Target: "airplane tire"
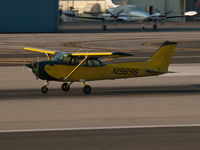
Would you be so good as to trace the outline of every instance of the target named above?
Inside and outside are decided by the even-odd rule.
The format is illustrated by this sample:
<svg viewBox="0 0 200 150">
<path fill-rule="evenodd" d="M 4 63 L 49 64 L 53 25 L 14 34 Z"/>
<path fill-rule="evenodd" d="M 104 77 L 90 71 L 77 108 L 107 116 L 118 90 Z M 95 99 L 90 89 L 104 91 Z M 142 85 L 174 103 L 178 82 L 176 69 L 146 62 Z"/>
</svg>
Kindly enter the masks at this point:
<svg viewBox="0 0 200 150">
<path fill-rule="evenodd" d="M 107 26 L 105 25 L 102 26 L 104 32 L 105 31 L 107 30 Z"/>
<path fill-rule="evenodd" d="M 157 30 L 157 25 L 153 25 L 153 30 Z"/>
<path fill-rule="evenodd" d="M 68 83 L 63 83 L 61 87 L 63 91 L 69 91 L 70 89 L 70 85 L 69 87 Z"/>
<path fill-rule="evenodd" d="M 145 30 L 145 27 L 143 25 L 142 30 Z"/>
<path fill-rule="evenodd" d="M 48 87 L 47 86 L 43 86 L 41 89 L 41 92 L 44 94 L 48 93 Z"/>
<path fill-rule="evenodd" d="M 86 94 L 90 94 L 92 90 L 92 89 L 89 85 L 85 85 L 83 88 L 83 92 Z"/>
</svg>

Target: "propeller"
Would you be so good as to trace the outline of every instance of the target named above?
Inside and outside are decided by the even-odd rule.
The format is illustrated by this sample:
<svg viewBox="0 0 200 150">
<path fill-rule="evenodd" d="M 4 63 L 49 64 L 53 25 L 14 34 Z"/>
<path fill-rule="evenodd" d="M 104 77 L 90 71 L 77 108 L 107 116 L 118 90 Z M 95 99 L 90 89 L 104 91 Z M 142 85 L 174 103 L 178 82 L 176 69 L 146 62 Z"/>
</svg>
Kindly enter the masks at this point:
<svg viewBox="0 0 200 150">
<path fill-rule="evenodd" d="M 37 61 L 36 65 L 37 63 L 36 68 L 37 72 L 39 72 L 39 60 L 40 62 L 38 55 L 37 57 Z"/>
<path fill-rule="evenodd" d="M 161 12 L 157 9 L 154 10 L 156 11 L 161 14 L 160 15 L 159 17 L 167 17 L 168 14 L 172 13 L 172 11 L 168 11 L 164 13 Z"/>
<path fill-rule="evenodd" d="M 40 61 L 38 55 L 37 57 L 37 61 L 29 63 L 30 64 L 26 64 L 23 66 L 26 66 L 30 68 L 34 73 L 36 75 L 36 79 L 38 79 L 37 73 L 38 74 L 40 70 Z M 25 68 L 24 67 L 24 69 L 25 69 Z"/>
<path fill-rule="evenodd" d="M 22 65 L 23 69 L 22 67 L 23 71 L 23 74 L 25 74 L 25 70 L 27 70 L 29 69 L 25 66 L 27 66 L 26 63 L 27 65 L 26 61 L 23 61 L 23 65 L 22 63 L 23 67 Z"/>
</svg>

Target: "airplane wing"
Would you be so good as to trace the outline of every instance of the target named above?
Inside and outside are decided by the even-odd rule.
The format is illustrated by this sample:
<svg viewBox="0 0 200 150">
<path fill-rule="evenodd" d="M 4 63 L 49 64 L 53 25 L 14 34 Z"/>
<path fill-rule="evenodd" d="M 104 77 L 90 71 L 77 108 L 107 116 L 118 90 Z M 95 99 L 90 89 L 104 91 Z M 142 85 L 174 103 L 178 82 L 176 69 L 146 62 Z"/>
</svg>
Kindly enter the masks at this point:
<svg viewBox="0 0 200 150">
<path fill-rule="evenodd" d="M 85 19 L 98 20 L 104 21 L 105 19 L 101 17 L 88 17 L 76 16 L 75 14 L 71 14 L 65 13 L 63 14 L 69 17 L 80 18 Z"/>
<path fill-rule="evenodd" d="M 26 50 L 38 52 L 48 54 L 56 54 L 57 51 L 49 50 L 42 49 L 38 49 L 34 48 L 24 47 L 24 50 Z"/>
<path fill-rule="evenodd" d="M 98 53 L 93 52 L 89 52 L 87 53 L 73 53 L 70 55 L 75 56 L 86 56 L 92 58 L 90 57 L 95 58 L 103 57 L 106 58 L 104 57 L 109 58 L 117 58 L 122 57 L 135 56 L 133 55 L 128 53 L 120 52 L 101 52 L 103 53 L 98 52 L 100 53 L 96 52 Z"/>
<path fill-rule="evenodd" d="M 122 57 L 135 56 L 133 55 L 128 53 L 120 52 L 81 52 L 83 53 L 79 52 L 77 53 L 68 53 L 68 55 L 82 57 L 86 56 L 92 58 L 106 57 L 107 58 L 117 58 Z M 31 48 L 25 47 L 24 49 L 26 50 L 38 52 L 43 53 L 45 53 L 48 57 L 49 59 L 49 54 L 55 54 L 59 52 L 57 51 L 49 50 L 41 49 Z"/>
<path fill-rule="evenodd" d="M 56 51 L 50 50 L 38 49 L 25 47 L 24 50 L 35 51 L 36 52 L 45 53 L 49 61 L 50 59 L 51 61 L 51 57 L 50 54 L 55 54 L 58 52 Z"/>
<path fill-rule="evenodd" d="M 66 13 L 63 14 L 67 16 L 70 17 L 78 18 L 85 19 L 95 20 L 106 21 L 126 21 L 128 17 L 129 18 L 131 16 L 127 15 L 121 15 L 119 14 L 125 10 L 122 10 L 120 11 L 116 14 L 114 14 L 110 13 L 110 16 L 106 16 L 94 17 L 90 17 L 78 16 L 74 14 Z"/>
</svg>

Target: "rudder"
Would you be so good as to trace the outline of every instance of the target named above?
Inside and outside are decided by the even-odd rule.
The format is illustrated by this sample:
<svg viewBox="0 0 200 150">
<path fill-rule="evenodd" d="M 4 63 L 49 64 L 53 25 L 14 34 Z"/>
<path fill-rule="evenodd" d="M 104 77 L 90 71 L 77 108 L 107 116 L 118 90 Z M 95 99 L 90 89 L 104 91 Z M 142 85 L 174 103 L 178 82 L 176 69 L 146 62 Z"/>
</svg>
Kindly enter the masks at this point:
<svg viewBox="0 0 200 150">
<path fill-rule="evenodd" d="M 177 43 L 175 42 L 170 42 L 166 41 L 153 55 L 147 62 L 148 68 L 148 69 L 152 70 L 163 71 L 168 71 L 168 67 L 170 63 L 176 47 Z"/>
</svg>

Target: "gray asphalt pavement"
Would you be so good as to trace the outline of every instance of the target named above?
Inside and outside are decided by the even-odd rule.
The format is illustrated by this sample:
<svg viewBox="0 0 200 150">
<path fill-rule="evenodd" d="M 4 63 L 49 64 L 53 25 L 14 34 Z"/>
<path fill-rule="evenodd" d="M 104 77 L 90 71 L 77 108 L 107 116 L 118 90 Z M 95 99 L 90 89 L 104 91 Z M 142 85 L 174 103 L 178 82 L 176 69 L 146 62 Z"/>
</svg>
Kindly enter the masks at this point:
<svg viewBox="0 0 200 150">
<path fill-rule="evenodd" d="M 133 29 L 131 25 L 122 25 L 122 28 L 115 27 L 106 33 L 100 30 L 97 26 L 93 29 L 86 25 L 82 28 L 73 25 L 66 27 L 62 33 L 38 34 L 0 34 L 0 144 L 0 149 L 4 150 L 17 149 L 15 150 L 48 149 L 88 149 L 103 149 L 116 150 L 120 149 L 157 150 L 177 150 L 200 149 L 200 143 L 199 126 L 192 126 L 200 123 L 200 113 L 199 109 L 200 103 L 200 39 L 200 30 L 199 23 L 181 23 L 179 24 L 168 24 L 157 31 L 148 30 L 141 32 L 139 26 Z M 34 61 L 46 59 L 44 55 L 31 52 L 24 51 L 22 47 L 33 47 L 63 51 L 70 51 L 74 52 L 81 51 L 119 51 L 126 52 L 136 55 L 130 58 L 112 60 L 111 62 L 146 60 L 155 52 L 162 43 L 167 40 L 179 42 L 169 70 L 177 73 L 154 77 L 129 79 L 125 80 L 103 81 L 88 82 L 93 88 L 92 94 L 87 96 L 82 93 L 82 88 L 80 83 L 74 83 L 70 91 L 65 94 L 60 88 L 61 83 L 50 82 L 48 95 L 42 95 L 39 89 L 43 86 L 44 82 L 40 80 L 36 80 L 31 71 L 23 67 L 24 64 Z M 75 128 L 84 128 L 105 127 L 110 127 L 110 129 L 92 130 L 77 130 L 47 131 L 46 129 Z M 116 129 L 111 128 L 116 127 L 131 126 L 140 126 L 140 128 Z M 184 127 L 160 127 L 160 125 L 189 125 Z M 38 132 L 16 132 L 16 130 L 45 130 Z M 153 128 L 141 128 L 145 125 L 156 126 Z"/>
<path fill-rule="evenodd" d="M 199 58 L 200 54 L 199 47 L 200 28 L 199 23 L 193 22 L 195 23 L 190 23 L 168 24 L 164 27 L 168 30 L 160 31 L 162 30 L 155 31 L 151 30 L 148 32 L 143 32 L 139 29 L 131 31 L 127 30 L 127 28 L 132 26 L 131 24 L 127 27 L 121 29 L 121 32 L 115 30 L 112 32 L 98 32 L 92 31 L 92 33 L 86 31 L 90 30 L 90 25 L 70 25 L 66 27 L 69 31 L 73 30 L 80 30 L 84 33 L 64 32 L 66 33 L 32 34 L 0 34 L 0 66 L 21 66 L 26 63 L 33 61 L 41 60 L 46 59 L 45 55 L 32 52 L 28 52 L 22 49 L 25 47 L 32 47 L 45 49 L 49 49 L 61 51 L 75 52 L 79 51 L 84 52 L 88 51 L 92 52 L 107 51 L 119 51 L 126 52 L 136 55 L 129 59 L 118 59 L 113 61 L 131 61 L 144 60 L 150 57 L 158 48 L 163 42 L 167 40 L 177 42 L 179 43 L 176 50 L 175 55 L 176 56 L 172 61 L 172 63 L 200 63 Z M 98 31 L 100 29 L 92 29 Z M 172 30 L 175 26 L 176 29 Z"/>
<path fill-rule="evenodd" d="M 44 84 L 44 82 L 40 80 L 35 80 L 35 78 L 31 71 L 18 67 L 1 67 L 0 70 L 1 74 L 0 99 L 0 130 L 17 129 L 34 129 L 57 128 L 62 128 L 106 126 L 118 126 L 141 125 L 186 124 L 190 123 L 195 124 L 200 123 L 200 118 L 199 107 L 200 103 L 199 99 L 200 91 L 200 84 L 199 80 L 200 76 L 200 64 L 177 64 L 170 67 L 170 71 L 176 71 L 177 73 L 168 74 L 156 77 L 136 78 L 128 79 L 88 82 L 87 84 L 91 85 L 93 89 L 91 95 L 84 95 L 82 92 L 82 85 L 79 83 L 74 83 L 71 87 L 70 91 L 66 93 L 61 90 L 61 83 L 54 82 L 50 82 L 49 88 L 49 92 L 46 96 L 41 93 L 40 89 Z"/>
<path fill-rule="evenodd" d="M 200 138 L 200 127 L 155 127 L 151 128 L 138 128 L 116 129 L 110 129 L 88 130 L 76 130 L 58 131 L 54 131 L 22 132 L 0 133 L 0 145 L 2 150 L 36 150 L 74 150 L 131 150 L 135 149 L 140 150 L 200 150 L 200 143 L 199 145 Z"/>
</svg>

